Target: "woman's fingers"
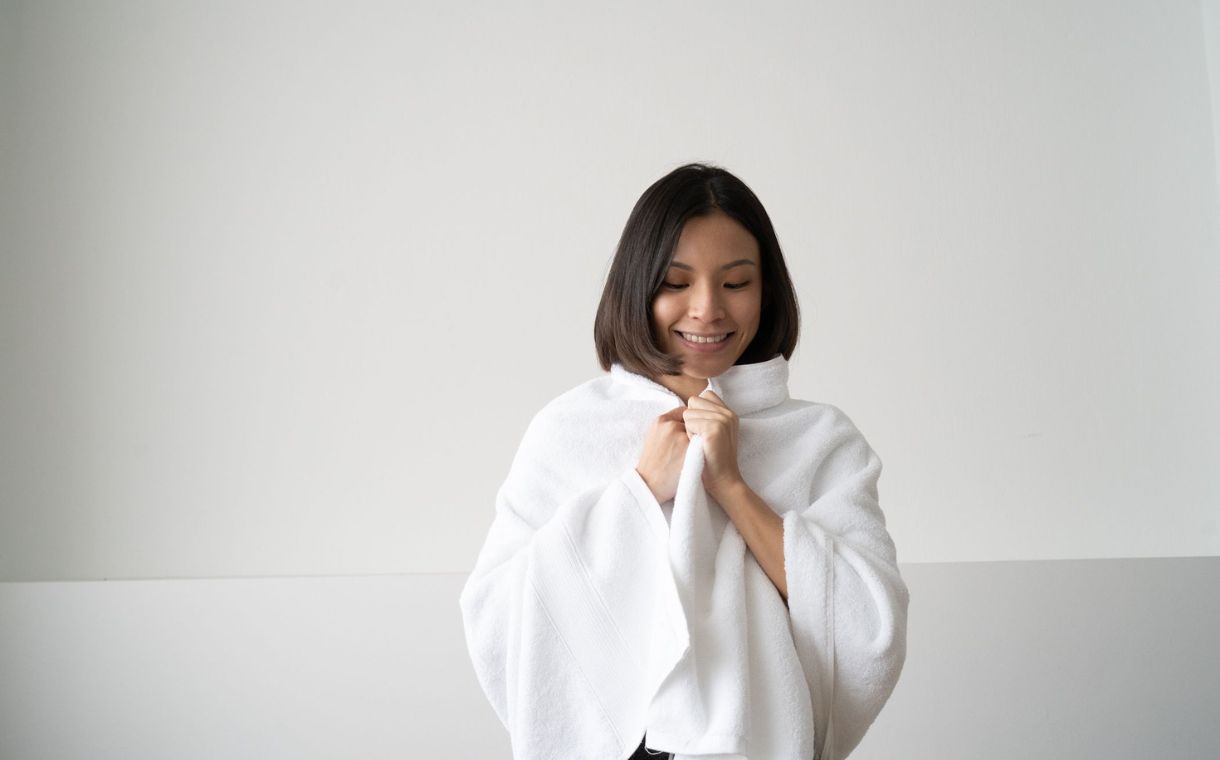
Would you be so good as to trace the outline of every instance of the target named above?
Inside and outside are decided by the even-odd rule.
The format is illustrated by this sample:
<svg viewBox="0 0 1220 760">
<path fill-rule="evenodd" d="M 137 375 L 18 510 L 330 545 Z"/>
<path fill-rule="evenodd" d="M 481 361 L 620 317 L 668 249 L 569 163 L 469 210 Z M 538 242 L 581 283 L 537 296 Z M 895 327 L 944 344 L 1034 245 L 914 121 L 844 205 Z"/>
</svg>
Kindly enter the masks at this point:
<svg viewBox="0 0 1220 760">
<path fill-rule="evenodd" d="M 659 418 L 662 420 L 674 420 L 681 421 L 683 413 L 687 410 L 687 406 L 678 406 L 662 414 Z"/>
</svg>

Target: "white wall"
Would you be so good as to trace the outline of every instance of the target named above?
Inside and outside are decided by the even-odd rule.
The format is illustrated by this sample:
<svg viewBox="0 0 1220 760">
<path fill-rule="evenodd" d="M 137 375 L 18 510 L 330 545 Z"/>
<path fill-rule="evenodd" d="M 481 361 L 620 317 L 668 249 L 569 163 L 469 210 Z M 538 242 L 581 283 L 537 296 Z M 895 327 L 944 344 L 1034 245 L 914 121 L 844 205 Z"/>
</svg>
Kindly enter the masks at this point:
<svg viewBox="0 0 1220 760">
<path fill-rule="evenodd" d="M 0 454 L 0 579 L 27 580 L 448 571 L 468 570 L 491 517 L 492 500 L 528 418 L 550 397 L 596 374 L 590 327 L 615 240 L 635 199 L 651 181 L 686 159 L 717 160 L 746 179 L 771 210 L 799 290 L 806 330 L 793 364 L 792 395 L 836 404 L 851 414 L 884 458 L 883 503 L 903 561 L 1214 555 L 1220 551 L 1220 482 L 1209 476 L 1220 451 L 1220 258 L 1212 103 L 1198 2 L 1034 3 L 659 5 L 312 3 L 6 3 L 5 190 L 14 194 L 0 261 Z"/>
<path fill-rule="evenodd" d="M 1217 175 L 1220 176 L 1220 0 L 1202 0 L 1201 5 L 1203 24 L 1203 37 L 1208 67 L 1211 99 L 1211 112 L 1214 143 L 1216 147 L 1214 154 L 1216 159 Z M 1215 199 L 1220 207 L 1220 192 Z M 1217 214 L 1216 224 L 1220 225 L 1220 214 Z"/>
</svg>

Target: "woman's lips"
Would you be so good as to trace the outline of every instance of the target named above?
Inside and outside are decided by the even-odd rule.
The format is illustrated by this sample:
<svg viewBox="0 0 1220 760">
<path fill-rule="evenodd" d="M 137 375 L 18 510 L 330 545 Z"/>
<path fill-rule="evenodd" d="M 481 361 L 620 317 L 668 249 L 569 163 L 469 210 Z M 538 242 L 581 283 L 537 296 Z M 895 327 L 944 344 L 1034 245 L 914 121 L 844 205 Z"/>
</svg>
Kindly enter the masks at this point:
<svg viewBox="0 0 1220 760">
<path fill-rule="evenodd" d="M 718 342 L 714 343 L 698 343 L 687 340 L 679 331 L 674 331 L 683 346 L 692 351 L 703 353 L 714 353 L 724 349 L 729 344 L 729 340 L 736 331 L 731 331 L 726 334 L 725 338 Z"/>
</svg>

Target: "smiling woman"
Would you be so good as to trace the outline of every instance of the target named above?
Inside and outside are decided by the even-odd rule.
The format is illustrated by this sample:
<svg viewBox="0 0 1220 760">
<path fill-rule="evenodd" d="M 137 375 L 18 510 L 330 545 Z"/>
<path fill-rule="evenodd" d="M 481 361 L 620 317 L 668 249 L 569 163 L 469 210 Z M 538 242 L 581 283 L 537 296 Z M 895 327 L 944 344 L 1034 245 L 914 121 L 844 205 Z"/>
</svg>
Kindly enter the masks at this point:
<svg viewBox="0 0 1220 760">
<path fill-rule="evenodd" d="M 661 382 L 684 398 L 697 394 L 705 387 L 707 377 L 718 375 L 732 365 L 754 338 L 758 328 L 762 289 L 758 272 L 758 246 L 752 235 L 739 223 L 723 212 L 715 211 L 690 219 L 683 227 L 667 277 L 653 301 L 653 329 L 665 353 L 680 355 L 684 360 L 684 375 L 661 378 Z"/>
<path fill-rule="evenodd" d="M 598 310 L 593 337 L 602 367 L 610 371 L 556 397 L 532 418 L 496 502 L 495 519 L 460 599 L 468 645 L 480 684 L 512 739 L 514 757 L 605 759 L 843 760 L 856 746 L 891 694 L 905 661 L 908 594 L 876 495 L 881 461 L 845 413 L 830 405 L 794 399 L 788 393 L 788 360 L 796 345 L 799 317 L 794 290 L 767 212 L 746 185 L 722 168 L 692 163 L 671 172 L 644 191 L 626 223 Z"/>
<path fill-rule="evenodd" d="M 639 198 L 623 230 L 595 319 L 594 340 L 601 367 L 607 371 L 616 360 L 629 370 L 653 377 L 685 399 L 705 388 L 707 379 L 735 364 L 763 361 L 779 352 L 790 358 L 799 337 L 799 307 L 770 217 L 756 195 L 739 179 L 720 167 L 696 163 L 679 167 L 652 184 Z M 728 333 L 723 344 L 705 342 Z"/>
</svg>

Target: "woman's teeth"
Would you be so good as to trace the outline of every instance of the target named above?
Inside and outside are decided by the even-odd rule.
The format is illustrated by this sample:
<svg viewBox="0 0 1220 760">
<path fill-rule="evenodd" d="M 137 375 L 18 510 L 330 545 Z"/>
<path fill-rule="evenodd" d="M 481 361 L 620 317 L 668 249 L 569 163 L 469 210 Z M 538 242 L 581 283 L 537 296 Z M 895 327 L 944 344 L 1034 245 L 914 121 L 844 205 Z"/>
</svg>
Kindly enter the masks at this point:
<svg viewBox="0 0 1220 760">
<path fill-rule="evenodd" d="M 703 337 L 692 334 L 679 332 L 680 335 L 687 340 L 694 343 L 717 343 L 725 339 L 730 333 L 726 333 L 713 336 Z"/>
</svg>

